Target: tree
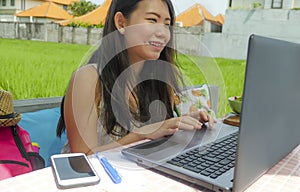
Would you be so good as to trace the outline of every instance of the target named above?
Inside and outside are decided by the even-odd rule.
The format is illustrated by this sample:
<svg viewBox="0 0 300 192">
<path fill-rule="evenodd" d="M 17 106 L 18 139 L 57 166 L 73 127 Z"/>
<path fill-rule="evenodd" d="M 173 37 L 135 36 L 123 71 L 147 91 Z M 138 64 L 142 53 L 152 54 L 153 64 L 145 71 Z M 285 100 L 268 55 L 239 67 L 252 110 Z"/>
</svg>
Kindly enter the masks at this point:
<svg viewBox="0 0 300 192">
<path fill-rule="evenodd" d="M 72 15 L 77 17 L 85 14 L 92 11 L 98 7 L 98 5 L 91 3 L 93 2 L 82 0 L 79 1 L 81 2 L 76 2 L 70 5 L 69 5 L 67 9 L 71 12 Z"/>
</svg>

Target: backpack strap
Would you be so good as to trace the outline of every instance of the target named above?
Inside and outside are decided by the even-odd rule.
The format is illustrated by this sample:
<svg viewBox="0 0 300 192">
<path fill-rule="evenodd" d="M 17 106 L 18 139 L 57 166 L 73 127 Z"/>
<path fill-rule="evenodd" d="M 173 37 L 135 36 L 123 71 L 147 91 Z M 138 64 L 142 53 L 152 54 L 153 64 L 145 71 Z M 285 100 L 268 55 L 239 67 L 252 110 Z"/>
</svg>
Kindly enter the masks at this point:
<svg viewBox="0 0 300 192">
<path fill-rule="evenodd" d="M 29 158 L 24 146 L 24 145 L 21 139 L 16 126 L 11 126 L 11 129 L 14 140 L 23 158 L 25 158 L 28 162 L 29 160 Z"/>
</svg>

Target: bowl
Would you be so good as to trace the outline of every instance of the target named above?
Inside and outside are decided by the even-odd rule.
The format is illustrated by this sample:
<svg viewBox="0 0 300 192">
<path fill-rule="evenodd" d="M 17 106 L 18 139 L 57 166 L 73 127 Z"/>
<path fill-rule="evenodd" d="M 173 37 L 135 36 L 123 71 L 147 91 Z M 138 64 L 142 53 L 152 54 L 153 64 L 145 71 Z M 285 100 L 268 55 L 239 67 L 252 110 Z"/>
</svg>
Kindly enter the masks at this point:
<svg viewBox="0 0 300 192">
<path fill-rule="evenodd" d="M 240 96 L 232 96 L 234 97 L 229 97 L 228 100 L 229 104 L 231 108 L 234 113 L 239 114 L 241 113 L 242 101 L 242 97 Z"/>
</svg>

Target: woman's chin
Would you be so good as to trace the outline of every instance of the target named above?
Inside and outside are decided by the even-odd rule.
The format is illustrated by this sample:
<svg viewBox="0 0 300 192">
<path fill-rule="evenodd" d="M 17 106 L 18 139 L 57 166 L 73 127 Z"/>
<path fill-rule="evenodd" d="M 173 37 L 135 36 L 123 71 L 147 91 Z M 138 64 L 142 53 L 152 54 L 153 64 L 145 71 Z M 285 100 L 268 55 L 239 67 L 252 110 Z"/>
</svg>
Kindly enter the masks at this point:
<svg viewBox="0 0 300 192">
<path fill-rule="evenodd" d="M 148 55 L 147 60 L 158 60 L 160 56 L 160 53 L 154 53 L 150 55 Z"/>
</svg>

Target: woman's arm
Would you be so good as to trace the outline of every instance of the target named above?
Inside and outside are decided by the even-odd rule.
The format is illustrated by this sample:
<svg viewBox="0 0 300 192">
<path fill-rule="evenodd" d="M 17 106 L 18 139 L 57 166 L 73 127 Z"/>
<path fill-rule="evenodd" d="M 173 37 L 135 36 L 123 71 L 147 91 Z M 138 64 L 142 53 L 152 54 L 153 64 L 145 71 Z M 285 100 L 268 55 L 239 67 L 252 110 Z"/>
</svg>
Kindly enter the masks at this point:
<svg viewBox="0 0 300 192">
<path fill-rule="evenodd" d="M 181 116 L 183 117 L 179 117 L 173 118 L 163 121 L 151 124 L 132 130 L 132 132 L 115 142 L 110 143 L 106 145 L 97 147 L 92 150 L 92 151 L 96 152 L 97 151 L 102 151 L 118 147 L 142 140 L 145 139 L 154 139 L 169 135 L 176 133 L 179 129 L 184 130 L 188 130 L 201 129 L 203 124 L 197 119 L 193 117 L 189 116 Z"/>
<path fill-rule="evenodd" d="M 73 75 L 66 93 L 64 107 L 64 113 L 68 140 L 71 152 L 82 152 L 88 154 L 92 154 L 98 151 L 106 150 L 128 144 L 145 139 L 155 139 L 164 136 L 173 134 L 180 129 L 192 130 L 193 129 L 199 129 L 203 126 L 200 120 L 200 116 L 197 117 L 185 116 L 173 118 L 160 122 L 148 125 L 134 130 L 130 133 L 117 141 L 102 146 L 98 146 L 98 135 L 97 131 L 99 98 L 101 95 L 101 91 L 98 84 L 99 83 L 97 70 L 91 65 L 87 65 L 76 71 Z"/>
<path fill-rule="evenodd" d="M 98 112 L 99 100 L 101 96 L 101 91 L 99 87 L 99 82 L 98 73 L 95 67 L 91 65 L 87 65 L 77 70 L 73 75 L 71 79 L 66 93 L 64 105 L 64 114 L 67 133 L 68 140 L 70 147 L 70 152 L 82 152 L 87 154 L 91 154 L 95 152 L 109 149 L 128 144 L 137 141 L 144 139 L 145 137 L 139 134 L 135 133 L 131 133 L 121 139 L 117 143 L 113 142 L 109 144 L 102 146 L 98 146 L 98 135 L 97 131 L 98 121 Z"/>
<path fill-rule="evenodd" d="M 98 75 L 96 69 L 91 65 L 87 65 L 77 70 L 73 75 L 66 93 L 64 105 L 64 114 L 67 133 L 68 140 L 70 147 L 71 152 L 82 152 L 87 154 L 91 148 L 96 147 L 98 143 L 97 128 L 98 115 L 97 114 L 97 103 L 95 102 L 97 97 L 96 93 L 99 92 L 98 79 Z"/>
</svg>

